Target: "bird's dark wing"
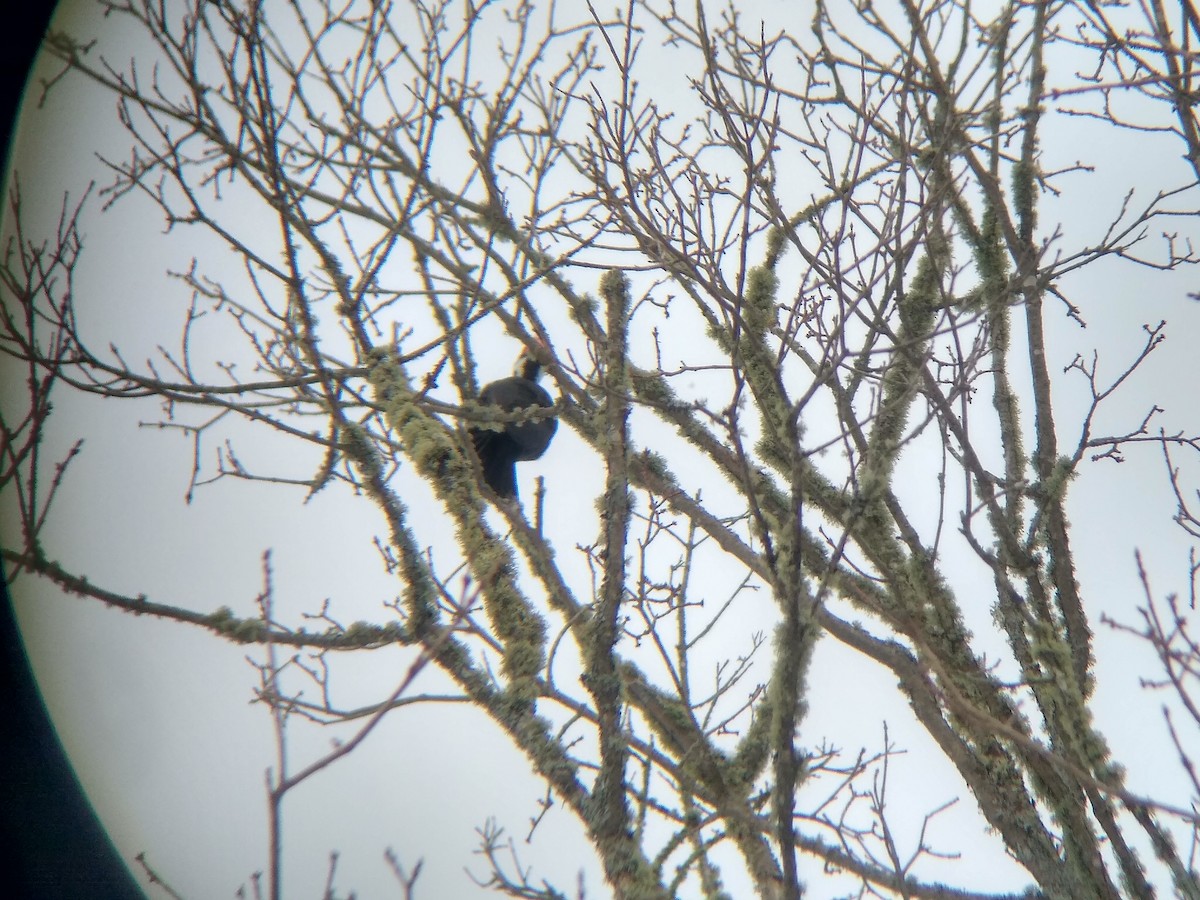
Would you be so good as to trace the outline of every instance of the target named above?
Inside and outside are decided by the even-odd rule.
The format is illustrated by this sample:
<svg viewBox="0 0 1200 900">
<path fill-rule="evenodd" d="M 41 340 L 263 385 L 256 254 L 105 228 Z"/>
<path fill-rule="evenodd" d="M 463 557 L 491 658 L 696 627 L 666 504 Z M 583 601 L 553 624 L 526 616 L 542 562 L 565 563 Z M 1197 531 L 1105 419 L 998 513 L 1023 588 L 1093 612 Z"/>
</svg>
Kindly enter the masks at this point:
<svg viewBox="0 0 1200 900">
<path fill-rule="evenodd" d="M 480 402 L 489 405 L 496 405 L 507 411 L 535 405 L 552 406 L 552 401 L 547 391 L 535 382 L 522 377 L 512 376 L 491 383 L 484 387 L 480 394 Z"/>
<path fill-rule="evenodd" d="M 498 406 L 506 411 L 516 410 L 536 406 L 547 408 L 554 406 L 552 399 L 546 390 L 536 383 L 524 378 L 510 377 L 490 384 L 481 392 L 480 399 L 482 403 Z M 557 423 L 552 417 L 526 422 L 509 424 L 503 433 L 511 442 L 515 460 L 526 461 L 540 458 L 545 452 L 557 429 Z"/>
<path fill-rule="evenodd" d="M 512 425 L 508 430 L 508 434 L 518 448 L 517 459 L 525 461 L 538 459 L 544 454 L 556 432 L 558 422 L 553 418 L 544 418 Z M 519 409 L 535 405 L 547 408 L 553 407 L 553 402 L 549 394 L 537 384 L 528 383 L 533 389 L 527 400 L 523 396 Z"/>
</svg>

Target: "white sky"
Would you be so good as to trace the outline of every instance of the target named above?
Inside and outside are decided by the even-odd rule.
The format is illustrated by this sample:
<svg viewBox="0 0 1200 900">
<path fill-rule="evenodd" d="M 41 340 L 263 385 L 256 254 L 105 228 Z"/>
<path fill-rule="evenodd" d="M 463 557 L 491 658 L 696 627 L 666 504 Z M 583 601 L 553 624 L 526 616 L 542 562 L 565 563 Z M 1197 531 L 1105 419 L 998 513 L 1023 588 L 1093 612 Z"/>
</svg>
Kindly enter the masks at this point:
<svg viewBox="0 0 1200 900">
<path fill-rule="evenodd" d="M 24 578 L 10 586 L 36 672 L 61 737 L 94 804 L 126 859 L 144 850 L 155 869 L 186 897 L 228 897 L 266 862 L 264 771 L 274 762 L 266 709 L 249 704 L 256 678 L 245 657 L 262 658 L 262 650 L 228 645 L 194 628 L 116 613 Z M 138 427 L 160 415 L 153 403 L 104 401 L 63 391 L 56 400 L 49 447 L 64 449 L 79 435 L 87 438 L 55 511 L 50 554 L 107 588 L 203 611 L 227 605 L 246 615 L 262 585 L 262 555 L 271 550 L 277 596 L 287 610 L 314 610 L 331 597 L 342 620 L 386 621 L 395 586 L 383 571 L 370 538 L 385 531 L 379 515 L 344 491 L 327 490 L 305 505 L 302 491 L 222 481 L 183 504 L 191 466 L 190 446 L 179 434 Z M 570 891 L 580 868 L 587 870 L 588 896 L 603 896 L 604 886 L 574 818 L 552 810 L 529 846 L 522 842 L 544 790 L 499 730 L 479 712 L 460 706 L 413 706 L 390 716 L 362 747 L 288 798 L 285 850 L 289 896 L 319 896 L 330 849 L 341 853 L 337 888 L 367 897 L 398 896 L 382 858 L 391 846 L 408 866 L 424 858 L 419 897 L 476 896 L 462 869 L 485 876 L 474 830 L 492 816 L 513 836 L 536 875 Z M 859 746 L 879 747 L 885 719 L 893 742 L 910 750 L 903 778 L 893 777 L 892 802 L 911 839 L 925 812 L 957 796 L 958 806 L 935 821 L 928 838 L 934 845 L 975 857 L 978 846 L 990 846 L 989 865 L 922 869 L 923 876 L 981 889 L 1022 888 L 1029 880 L 983 836 L 967 790 L 910 722 L 890 680 L 827 639 L 818 649 L 803 741 L 814 747 L 826 739 L 853 754 Z M 1196 283 L 1193 272 L 1165 275 L 1115 262 L 1085 270 L 1070 285 L 1091 327 L 1055 322 L 1052 373 L 1100 345 L 1102 365 L 1112 372 L 1136 351 L 1141 323 L 1169 319 L 1168 341 L 1108 411 L 1114 432 L 1138 422 L 1151 401 L 1163 406 L 1166 427 L 1196 428 L 1194 390 L 1200 371 L 1193 345 L 1200 318 L 1184 296 Z M 1071 517 L 1088 611 L 1132 622 L 1141 599 L 1132 552 L 1142 549 L 1157 592 L 1185 591 L 1187 539 L 1174 525 L 1161 454 L 1149 447 L 1122 466 L 1086 465 L 1072 492 Z M 161 219 L 147 203 L 134 200 L 100 217 L 92 204 L 77 294 L 99 348 L 114 339 L 135 360 L 176 341 L 188 290 L 162 274 L 212 250 L 194 231 L 163 235 Z M 44 108 L 27 108 L 16 158 L 27 206 L 52 225 L 64 190 L 78 198 L 90 179 L 105 180 L 94 153 L 120 155 L 129 142 L 115 123 L 112 99 L 77 80 L 59 87 Z M 1142 647 L 1096 624 L 1100 722 L 1135 791 L 1167 798 L 1181 784 L 1155 699 L 1140 690 L 1137 677 L 1157 671 Z M 1106 137 L 1102 147 L 1082 137 L 1096 127 L 1050 119 L 1044 141 L 1048 157 L 1099 156 L 1100 173 L 1079 178 L 1080 192 L 1044 202 L 1042 221 L 1064 220 L 1066 246 L 1086 246 L 1110 218 L 1132 173 L 1180 166 L 1179 147 L 1132 136 Z M 580 471 L 581 441 L 562 427 L 546 459 L 519 470 L 524 491 L 540 473 L 558 495 L 555 543 L 577 578 L 584 570 L 572 547 L 595 538 L 595 522 L 568 509 L 587 509 L 600 485 L 599 467 Z M 412 654 L 391 648 L 342 664 L 338 685 L 347 706 L 384 698 L 403 675 Z M 118 60 L 140 51 L 108 21 L 72 8 L 67 14 Z M 295 451 L 290 444 L 238 427 L 239 447 L 252 465 Z M 327 750 L 334 733 L 297 729 L 290 747 L 295 769 Z M 803 858 L 802 873 L 814 898 L 847 890 L 847 882 L 823 878 L 819 863 Z M 506 374 L 516 345 L 482 361 L 487 378 Z M 445 682 L 427 670 L 416 689 L 441 691 Z M 1063 404 L 1078 403 L 1069 379 L 1060 379 Z M 1070 416 L 1063 416 L 1064 452 L 1073 446 Z M 746 618 L 770 616 L 765 596 Z M 784 4 L 762 3 L 766 15 L 781 18 Z M 297 473 L 311 469 L 311 459 L 297 458 Z M 790 14 L 804 28 L 808 9 Z M 11 504 L 0 507 L 10 527 Z M 731 640 L 730 655 L 747 649 Z"/>
</svg>

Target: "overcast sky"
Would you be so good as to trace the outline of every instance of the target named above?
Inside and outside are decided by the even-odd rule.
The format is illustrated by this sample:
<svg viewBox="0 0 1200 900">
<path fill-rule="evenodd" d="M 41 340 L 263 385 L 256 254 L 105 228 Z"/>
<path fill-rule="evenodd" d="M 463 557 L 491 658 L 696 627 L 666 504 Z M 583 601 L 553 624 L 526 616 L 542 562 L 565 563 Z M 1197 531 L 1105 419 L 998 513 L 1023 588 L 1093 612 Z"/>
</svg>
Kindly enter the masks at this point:
<svg viewBox="0 0 1200 900">
<path fill-rule="evenodd" d="M 251 703 L 261 649 L 230 645 L 197 628 L 109 611 L 94 601 L 67 596 L 27 576 L 12 585 L 18 616 L 46 701 L 87 792 L 127 861 L 140 852 L 185 897 L 229 897 L 267 862 L 264 773 L 275 761 L 266 708 Z M 396 589 L 371 541 L 387 529 L 380 515 L 344 490 L 326 490 L 306 502 L 304 491 L 225 480 L 203 489 L 185 504 L 192 463 L 189 440 L 180 432 L 144 427 L 162 412 L 152 401 L 118 402 L 62 391 L 56 399 L 45 458 L 57 458 L 81 435 L 87 440 L 54 511 L 49 554 L 103 586 L 204 612 L 226 605 L 247 616 L 263 584 L 264 553 L 271 552 L 275 593 L 287 610 L 314 610 L 331 597 L 344 620 L 387 621 Z M 522 842 L 545 790 L 497 727 L 465 703 L 410 707 L 389 716 L 361 747 L 288 798 L 285 834 L 288 896 L 319 896 L 332 850 L 340 852 L 338 888 L 365 897 L 399 896 L 382 857 L 390 846 L 408 866 L 424 859 L 419 897 L 482 897 L 462 870 L 486 876 L 475 830 L 493 818 L 518 840 L 522 862 L 553 884 L 570 887 L 582 869 L 591 898 L 607 893 L 576 819 L 553 809 L 529 846 Z M 1157 592 L 1186 591 L 1187 539 L 1175 525 L 1161 454 L 1151 448 L 1122 465 L 1087 465 L 1072 492 L 1071 515 L 1083 586 L 1096 622 L 1101 612 L 1131 622 L 1142 599 L 1132 554 L 1143 551 Z M 1200 376 L 1194 345 L 1200 320 L 1185 294 L 1196 287 L 1194 272 L 1165 274 L 1114 263 L 1097 265 L 1078 275 L 1072 290 L 1092 303 L 1087 331 L 1056 320 L 1053 370 L 1099 345 L 1113 370 L 1128 357 L 1142 323 L 1169 320 L 1168 341 L 1109 412 L 1113 429 L 1139 418 L 1153 400 L 1178 427 L 1195 426 L 1194 387 Z M 77 288 L 81 310 L 100 347 L 115 340 L 131 360 L 150 357 L 158 344 L 175 342 L 188 291 L 164 275 L 213 249 L 193 232 L 166 234 L 150 203 L 133 199 L 104 214 L 92 198 Z M 967 790 L 909 720 L 892 682 L 831 641 L 821 642 L 814 666 L 805 740 L 812 747 L 826 739 L 848 750 L 880 745 L 885 718 L 891 741 L 910 750 L 912 777 L 894 784 L 893 803 L 919 814 L 956 797 L 959 804 L 938 821 L 930 836 L 966 853 L 987 841 Z M 106 177 L 95 153 L 127 154 L 128 139 L 117 123 L 111 96 L 72 78 L 42 106 L 27 106 L 15 158 L 31 226 L 52 229 L 66 193 L 74 200 Z M 1100 723 L 1136 792 L 1169 797 L 1178 766 L 1165 737 L 1157 701 L 1139 689 L 1138 676 L 1156 673 L 1153 659 L 1140 645 L 1097 626 Z M 1066 165 L 1074 153 L 1095 152 L 1102 171 L 1179 166 L 1179 149 L 1130 137 L 1088 145 L 1089 124 L 1048 121 L 1046 151 Z M 568 507 L 587 508 L 601 487 L 600 470 L 580 471 L 580 439 L 564 427 L 544 460 L 521 468 L 522 485 L 542 474 Z M 341 663 L 338 701 L 348 707 L 380 700 L 400 681 L 413 654 L 392 647 Z M 1121 195 L 1092 190 L 1045 201 L 1045 219 L 1060 218 L 1079 246 L 1110 217 Z M 65 3 L 63 17 L 117 60 L 146 51 L 114 18 L 102 20 L 88 3 Z M 294 766 L 301 767 L 353 732 L 298 729 L 291 735 Z M 1030 879 L 997 852 L 993 864 L 966 877 L 981 889 L 1024 888 Z M 248 461 L 277 460 L 293 446 L 253 429 L 233 427 Z M 595 537 L 594 523 L 563 518 L 555 543 L 563 554 Z M 815 898 L 848 889 L 806 858 L 802 874 Z M 480 360 L 488 378 L 508 374 L 517 344 L 498 341 L 494 355 Z M 447 681 L 426 670 L 415 687 L 428 693 L 448 690 Z M 758 5 L 778 23 L 785 3 Z M 3 498 L 4 528 L 13 527 L 11 498 Z M 297 473 L 313 468 L 311 459 L 297 458 Z M 810 13 L 791 13 L 802 29 Z M 1067 388 L 1061 402 L 1080 404 Z M 5 367 L 0 383 L 16 384 Z"/>
</svg>

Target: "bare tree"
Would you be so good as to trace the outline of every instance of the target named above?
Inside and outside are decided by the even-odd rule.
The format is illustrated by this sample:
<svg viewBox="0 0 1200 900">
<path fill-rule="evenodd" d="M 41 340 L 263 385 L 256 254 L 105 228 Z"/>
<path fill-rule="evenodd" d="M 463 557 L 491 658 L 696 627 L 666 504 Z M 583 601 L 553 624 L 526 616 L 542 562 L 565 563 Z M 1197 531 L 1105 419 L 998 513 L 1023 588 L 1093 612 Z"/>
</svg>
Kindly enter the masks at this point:
<svg viewBox="0 0 1200 900">
<path fill-rule="evenodd" d="M 823 3 L 800 14 L 637 0 L 616 11 L 568 4 L 417 0 L 283 6 L 203 0 L 186 7 L 100 0 L 107 13 L 137 25 L 147 46 L 128 64 L 80 36 L 54 32 L 46 45 L 65 78 L 88 78 L 112 94 L 133 150 L 107 163 L 103 205 L 151 203 L 174 233 L 215 235 L 224 249 L 173 275 L 183 302 L 177 347 L 140 366 L 77 318 L 97 289 L 71 281 L 90 208 L 65 206 L 59 233 L 43 240 L 23 232 L 20 194 L 13 190 L 4 268 L 4 351 L 27 367 L 28 408 L 6 413 L 1 468 L 24 531 L 2 554 L 12 575 L 31 571 L 87 598 L 209 629 L 220 639 L 264 646 L 259 695 L 285 721 L 377 720 L 405 703 L 409 678 L 366 711 L 305 700 L 302 686 L 334 677 L 339 655 L 400 643 L 441 672 L 524 754 L 548 795 L 582 822 L 615 897 L 731 896 L 799 897 L 820 867 L 853 879 L 859 896 L 1002 897 L 968 887 L 975 860 L 960 860 L 961 884 L 945 884 L 927 865 L 956 851 L 925 834 L 948 800 L 897 813 L 886 786 L 904 773 L 883 722 L 906 714 L 956 772 L 996 844 L 1029 874 L 1029 897 L 1197 897 L 1196 681 L 1200 666 L 1188 605 L 1146 594 L 1143 628 L 1122 622 L 1159 651 L 1170 697 L 1161 738 L 1179 749 L 1179 792 L 1161 798 L 1134 793 L 1096 720 L 1095 610 L 1081 586 L 1068 512 L 1072 480 L 1085 466 L 1112 466 L 1149 444 L 1165 453 L 1181 524 L 1197 534 L 1191 483 L 1171 454 L 1196 454 L 1198 425 L 1155 403 L 1110 434 L 1097 423 L 1168 333 L 1155 311 L 1115 366 L 1092 354 L 1079 327 L 1106 316 L 1104 302 L 1079 297 L 1076 278 L 1101 263 L 1164 272 L 1197 262 L 1187 232 L 1196 220 L 1195 11 L 1099 4 Z M 67 462 L 38 453 L 51 389 L 161 402 L 161 425 L 187 433 L 194 451 L 191 492 L 222 479 L 264 481 L 298 492 L 348 491 L 384 516 L 379 552 L 399 591 L 388 618 L 343 627 L 347 608 L 316 610 L 317 629 L 272 607 L 268 576 L 259 610 L 205 609 L 109 590 L 57 562 L 42 530 Z M 499 413 L 478 403 L 480 363 L 492 344 L 544 353 L 578 484 L 540 483 L 525 507 L 485 488 L 468 429 L 545 417 L 545 410 Z M 1053 218 L 1091 186 L 1090 161 L 1056 164 L 1072 115 L 1107 133 L 1177 141 L 1191 169 L 1121 172 L 1116 211 L 1095 240 L 1076 237 Z M 821 636 L 891 677 L 908 706 L 855 711 L 881 722 L 882 747 L 847 752 L 818 742 L 805 726 Z M 513 897 L 568 897 L 509 861 L 496 825 L 481 830 L 492 886 Z M 295 444 L 294 464 L 271 471 L 242 462 L 230 423 L 240 418 Z M 597 504 L 574 556 L 562 533 L 590 492 Z M 280 896 L 282 845 L 276 828 L 265 891 Z M 416 875 L 391 858 L 406 895 L 420 894 Z M 1057 399 L 1066 385 L 1087 395 L 1081 408 Z M 278 647 L 297 648 L 310 665 L 276 659 Z M 291 783 L 281 755 L 272 801 Z M 432 536 L 449 523 L 453 545 Z"/>
</svg>

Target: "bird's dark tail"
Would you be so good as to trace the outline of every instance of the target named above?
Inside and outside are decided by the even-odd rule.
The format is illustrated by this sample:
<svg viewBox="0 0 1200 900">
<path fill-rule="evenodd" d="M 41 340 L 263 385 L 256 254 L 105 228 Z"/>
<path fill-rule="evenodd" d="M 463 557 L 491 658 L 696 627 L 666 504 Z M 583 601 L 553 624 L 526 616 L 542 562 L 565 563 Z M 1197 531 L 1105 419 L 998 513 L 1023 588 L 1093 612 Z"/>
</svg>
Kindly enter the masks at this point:
<svg viewBox="0 0 1200 900">
<path fill-rule="evenodd" d="M 483 467 L 484 479 L 492 490 L 503 499 L 517 499 L 517 487 L 515 477 L 515 461 L 503 454 L 484 455 L 481 459 Z"/>
<path fill-rule="evenodd" d="M 517 492 L 515 477 L 515 456 L 510 445 L 511 441 L 501 432 L 484 429 L 471 431 L 472 442 L 483 471 L 484 479 L 490 488 L 502 499 L 516 498 Z"/>
</svg>

